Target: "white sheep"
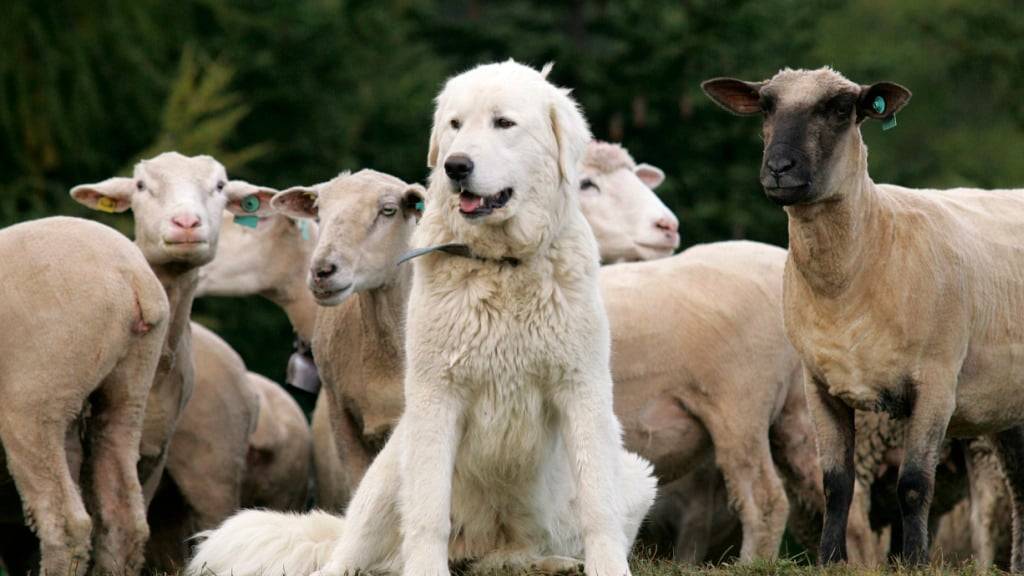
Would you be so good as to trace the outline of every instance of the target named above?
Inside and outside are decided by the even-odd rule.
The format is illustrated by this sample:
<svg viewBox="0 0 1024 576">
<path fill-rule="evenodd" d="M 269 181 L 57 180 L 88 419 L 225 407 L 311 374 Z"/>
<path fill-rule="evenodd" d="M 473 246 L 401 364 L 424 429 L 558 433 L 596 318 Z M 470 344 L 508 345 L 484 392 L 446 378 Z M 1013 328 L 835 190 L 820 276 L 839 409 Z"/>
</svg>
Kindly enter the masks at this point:
<svg viewBox="0 0 1024 576">
<path fill-rule="evenodd" d="M 928 561 L 927 519 L 941 444 L 946 437 L 990 435 L 1005 467 L 1014 501 L 1013 571 L 1024 571 L 1024 397 L 1018 393 L 1023 375 L 1020 349 L 1024 348 L 1024 249 L 1018 239 L 1024 234 L 1024 190 L 916 190 L 872 182 L 859 126 L 865 118 L 890 119 L 911 99 L 909 90 L 888 82 L 861 86 L 826 68 L 811 71 L 786 69 L 763 83 L 718 78 L 702 84 L 710 98 L 734 113 L 764 115 L 765 149 L 760 181 L 770 199 L 784 206 L 789 218 L 789 255 L 785 277 L 784 308 L 787 333 L 804 362 L 808 402 L 815 421 L 827 502 L 820 558 L 825 561 L 844 560 L 847 513 L 854 485 L 854 409 L 883 410 L 908 420 L 897 488 L 903 523 L 903 556 L 911 565 Z"/>
<path fill-rule="evenodd" d="M 653 192 L 664 180 L 664 173 L 656 167 L 646 164 L 637 164 L 622 145 L 593 140 L 589 143 L 579 167 L 579 197 L 580 207 L 597 240 L 602 263 L 649 260 L 669 256 L 679 246 L 678 219 Z"/>
<path fill-rule="evenodd" d="M 0 230 L 0 266 L 4 277 L 0 287 L 0 398 L 0 485 L 13 481 L 21 501 L 22 518 L 33 530 L 41 543 L 41 567 L 29 565 L 21 555 L 32 551 L 5 549 L 8 570 L 65 576 L 82 574 L 91 566 L 96 573 L 138 574 L 142 565 L 144 545 L 149 534 L 136 462 L 138 457 L 146 400 L 168 326 L 169 312 L 167 296 L 137 247 L 115 230 L 91 221 L 58 217 L 22 223 Z M 68 431 L 78 419 L 84 443 Z M 79 464 L 83 478 L 80 488 L 77 481 Z"/>
<path fill-rule="evenodd" d="M 167 456 L 167 447 L 182 412 L 192 392 L 194 381 L 189 320 L 199 267 L 211 261 L 216 252 L 223 208 L 242 214 L 265 212 L 275 190 L 257 187 L 242 181 L 228 181 L 224 166 L 209 156 L 186 157 L 173 151 L 136 164 L 132 177 L 113 177 L 98 183 L 75 186 L 70 195 L 81 204 L 100 211 L 115 212 L 134 211 L 135 241 L 166 291 L 171 309 L 170 325 L 148 400 L 139 461 L 139 473 L 147 503 L 152 499 L 160 480 Z"/>
</svg>

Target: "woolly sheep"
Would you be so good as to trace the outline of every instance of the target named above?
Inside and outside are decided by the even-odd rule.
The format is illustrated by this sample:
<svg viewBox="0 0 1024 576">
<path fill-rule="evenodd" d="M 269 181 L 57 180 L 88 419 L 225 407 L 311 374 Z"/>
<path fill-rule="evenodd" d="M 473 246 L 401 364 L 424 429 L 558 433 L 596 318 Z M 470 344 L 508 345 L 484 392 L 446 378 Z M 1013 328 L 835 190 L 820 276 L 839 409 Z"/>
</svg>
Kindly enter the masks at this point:
<svg viewBox="0 0 1024 576">
<path fill-rule="evenodd" d="M 23 223 L 0 230 L 0 264 L 4 277 L 0 290 L 0 347 L 4 352 L 0 365 L 0 486 L 13 480 L 21 501 L 23 516 L 14 520 L 28 523 L 41 541 L 41 567 L 29 566 L 18 554 L 30 551 L 4 548 L 8 571 L 63 575 L 83 574 L 90 566 L 98 573 L 139 574 L 148 532 L 140 483 L 136 468 L 146 400 L 168 326 L 169 308 L 165 293 L 137 247 L 110 227 L 79 219 L 57 217 Z M 79 435 L 68 433 L 75 420 L 83 421 L 84 447 L 79 445 Z M 69 452 L 88 455 L 84 462 L 72 456 L 73 468 L 69 466 Z M 84 477 L 80 488 L 77 480 L 79 464 Z"/>
<path fill-rule="evenodd" d="M 254 213 L 269 210 L 269 201 L 276 191 L 257 187 L 242 181 L 228 181 L 224 166 L 209 156 L 186 157 L 173 151 L 136 164 L 132 177 L 114 177 L 95 184 L 78 185 L 71 190 L 71 196 L 86 207 L 108 212 L 123 212 L 132 208 L 135 224 L 135 241 L 167 293 L 171 311 L 170 323 L 157 371 L 148 399 L 139 460 L 139 473 L 147 503 L 152 499 L 160 480 L 167 456 L 167 448 L 184 407 L 192 393 L 194 382 L 189 321 L 199 267 L 209 262 L 215 255 L 220 231 L 221 211 L 226 207 L 234 213 L 250 213 L 240 205 L 247 197 L 257 198 L 259 207 Z"/>
<path fill-rule="evenodd" d="M 1024 326 L 1018 321 L 1024 311 L 1024 250 L 1018 240 L 1024 233 L 1024 193 L 1019 190 L 916 190 L 874 183 L 867 172 L 867 154 L 859 129 L 863 119 L 891 119 L 910 99 L 910 91 L 888 82 L 860 86 L 828 68 L 810 71 L 786 69 L 762 83 L 717 78 L 703 83 L 704 91 L 719 104 L 737 114 L 764 114 L 765 149 L 760 178 L 768 197 L 784 207 L 789 217 L 789 255 L 784 285 L 786 331 L 804 361 L 808 403 L 815 421 L 827 503 L 820 555 L 824 561 L 844 560 L 847 513 L 854 486 L 854 409 L 877 409 L 908 418 L 898 489 L 903 525 L 903 556 L 911 565 L 928 561 L 927 519 L 933 491 L 933 477 L 944 437 L 989 435 L 1006 469 L 1014 499 L 1013 571 L 1024 571 L 1024 397 L 1018 393 L 1022 377 L 1018 351 L 1024 343 Z"/>
</svg>

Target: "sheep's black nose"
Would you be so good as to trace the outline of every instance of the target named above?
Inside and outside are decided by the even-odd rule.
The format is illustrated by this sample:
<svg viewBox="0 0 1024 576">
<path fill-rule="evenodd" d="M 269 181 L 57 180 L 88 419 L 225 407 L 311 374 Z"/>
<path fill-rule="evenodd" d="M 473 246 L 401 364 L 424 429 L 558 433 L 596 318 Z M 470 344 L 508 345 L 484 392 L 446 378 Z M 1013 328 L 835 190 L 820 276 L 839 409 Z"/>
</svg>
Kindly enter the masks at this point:
<svg viewBox="0 0 1024 576">
<path fill-rule="evenodd" d="M 791 156 L 785 155 L 779 155 L 769 158 L 766 163 L 766 166 L 771 173 L 777 177 L 792 169 L 795 164 L 795 160 Z"/>
<path fill-rule="evenodd" d="M 333 263 L 326 263 L 315 267 L 314 272 L 316 279 L 321 280 L 328 278 L 334 274 L 337 270 L 337 266 Z"/>
<path fill-rule="evenodd" d="M 455 154 L 447 158 L 444 164 L 445 171 L 448 177 L 455 181 L 461 181 L 468 177 L 473 172 L 474 164 L 468 156 L 461 154 Z"/>
</svg>

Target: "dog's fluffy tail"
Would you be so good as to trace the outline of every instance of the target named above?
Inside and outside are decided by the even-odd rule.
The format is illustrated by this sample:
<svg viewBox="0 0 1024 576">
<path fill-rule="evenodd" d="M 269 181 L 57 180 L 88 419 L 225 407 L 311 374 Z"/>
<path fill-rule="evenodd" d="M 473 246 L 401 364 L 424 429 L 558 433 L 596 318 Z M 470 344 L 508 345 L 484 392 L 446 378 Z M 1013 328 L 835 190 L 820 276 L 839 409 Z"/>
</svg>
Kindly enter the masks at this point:
<svg viewBox="0 0 1024 576">
<path fill-rule="evenodd" d="M 186 570 L 187 576 L 307 576 L 327 563 L 331 551 L 342 533 L 344 518 L 317 510 L 306 514 L 281 513 L 261 510 L 245 510 L 228 519 L 218 528 L 198 534 L 195 538 L 198 542 L 195 553 Z"/>
</svg>

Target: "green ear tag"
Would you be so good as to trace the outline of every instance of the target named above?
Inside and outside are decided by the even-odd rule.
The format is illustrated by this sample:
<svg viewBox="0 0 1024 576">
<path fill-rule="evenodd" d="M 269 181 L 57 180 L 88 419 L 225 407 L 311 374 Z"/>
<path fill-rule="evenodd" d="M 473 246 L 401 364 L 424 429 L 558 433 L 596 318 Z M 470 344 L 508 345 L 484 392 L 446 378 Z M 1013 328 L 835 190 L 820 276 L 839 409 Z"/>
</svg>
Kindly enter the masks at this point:
<svg viewBox="0 0 1024 576">
<path fill-rule="evenodd" d="M 872 108 L 876 113 L 881 114 L 885 112 L 886 106 L 885 99 L 881 96 L 876 96 L 872 104 Z"/>
<path fill-rule="evenodd" d="M 309 222 L 305 220 L 301 220 L 298 222 L 299 226 L 302 240 L 309 240 Z"/>
<path fill-rule="evenodd" d="M 425 208 L 425 204 L 423 200 L 419 200 L 415 205 L 415 209 L 419 212 L 423 212 Z"/>
<path fill-rule="evenodd" d="M 235 224 L 255 229 L 258 225 L 260 219 L 256 216 L 249 216 L 235 215 L 233 220 Z"/>
<path fill-rule="evenodd" d="M 243 211 L 250 213 L 255 212 L 260 209 L 261 203 L 260 198 L 255 195 L 249 195 L 242 199 L 241 203 L 241 207 Z"/>
<path fill-rule="evenodd" d="M 883 131 L 891 129 L 897 127 L 897 123 L 895 113 L 884 120 L 882 126 Z"/>
</svg>

